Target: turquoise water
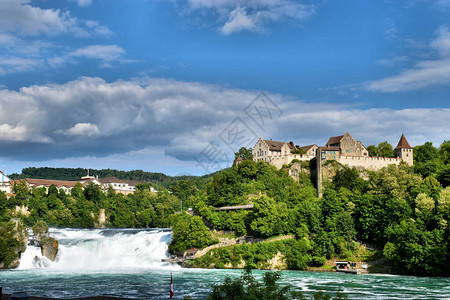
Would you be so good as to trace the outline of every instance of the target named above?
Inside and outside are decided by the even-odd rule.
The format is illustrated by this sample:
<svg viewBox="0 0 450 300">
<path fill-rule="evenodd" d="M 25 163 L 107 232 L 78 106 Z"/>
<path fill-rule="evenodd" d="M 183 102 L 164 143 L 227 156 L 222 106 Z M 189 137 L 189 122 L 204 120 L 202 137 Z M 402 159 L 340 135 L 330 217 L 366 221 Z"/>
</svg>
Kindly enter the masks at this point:
<svg viewBox="0 0 450 300">
<path fill-rule="evenodd" d="M 0 271 L 0 284 L 6 294 L 15 291 L 27 291 L 30 295 L 67 298 L 94 295 L 103 295 L 147 299 L 168 299 L 171 273 L 173 275 L 175 299 L 182 299 L 186 294 L 203 300 L 211 290 L 212 285 L 223 281 L 226 275 L 234 277 L 242 275 L 242 270 L 185 269 L 160 262 L 161 257 L 167 256 L 167 244 L 172 236 L 170 232 L 158 230 L 137 231 L 133 230 L 82 230 L 52 229 L 52 235 L 58 238 L 61 245 L 57 262 L 50 262 L 40 256 L 39 248 L 29 247 L 23 256 L 19 269 Z M 302 291 L 306 296 L 320 290 L 334 294 L 340 290 L 352 299 L 450 299 L 450 278 L 435 278 L 387 275 L 355 275 L 336 273 L 323 273 L 292 271 L 284 271 L 280 283 Z M 254 275 L 260 279 L 263 271 L 255 271 Z"/>
</svg>

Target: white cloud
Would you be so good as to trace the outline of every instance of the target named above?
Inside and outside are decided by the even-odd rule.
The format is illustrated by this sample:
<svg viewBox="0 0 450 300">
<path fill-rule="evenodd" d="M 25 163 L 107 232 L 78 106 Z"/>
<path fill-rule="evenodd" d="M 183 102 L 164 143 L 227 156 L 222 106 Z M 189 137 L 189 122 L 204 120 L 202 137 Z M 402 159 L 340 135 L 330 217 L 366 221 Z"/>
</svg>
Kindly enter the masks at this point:
<svg viewBox="0 0 450 300">
<path fill-rule="evenodd" d="M 5 57 L 0 57 L 0 74 L 11 73 L 21 72 L 33 70 L 43 65 L 43 61 L 42 61 L 38 59 L 29 59 L 17 57 L 11 57 L 3 58 Z"/>
<path fill-rule="evenodd" d="M 43 34 L 50 35 L 54 35 L 64 33 L 72 33 L 77 36 L 82 37 L 87 37 L 95 35 L 103 35 L 107 36 L 111 35 L 111 31 L 104 26 L 99 25 L 96 21 L 83 21 L 71 16 L 69 11 L 62 11 L 58 9 L 43 9 L 32 5 L 30 0 L 0 0 L 0 32 L 9 32 L 29 36 L 35 36 Z"/>
<path fill-rule="evenodd" d="M 69 13 L 58 10 L 50 9 L 42 9 L 37 7 L 31 6 L 29 0 L 1 0 L 0 5 L 2 8 L 0 11 L 0 30 L 16 32 L 27 35 L 36 35 L 41 33 L 52 34 L 68 31 L 67 30 L 76 23 L 76 19 L 72 18 Z"/>
<path fill-rule="evenodd" d="M 254 16 L 248 16 L 245 8 L 240 7 L 238 6 L 232 11 L 230 13 L 227 21 L 220 30 L 223 34 L 228 35 L 232 33 L 242 31 L 242 30 L 255 31 L 257 28 L 258 19 Z"/>
<path fill-rule="evenodd" d="M 134 63 L 138 61 L 134 60 L 124 59 L 120 58 L 126 53 L 124 49 L 116 45 L 91 45 L 81 48 L 77 49 L 63 56 L 58 56 L 50 58 L 47 61 L 48 65 L 53 68 L 58 68 L 66 64 L 73 64 L 77 63 L 77 58 L 82 58 L 97 59 L 101 61 L 100 68 L 113 68 L 113 62 L 130 63 Z"/>
<path fill-rule="evenodd" d="M 106 61 L 110 61 L 115 60 L 125 53 L 124 49 L 115 45 L 92 45 L 82 48 L 78 49 L 70 53 L 70 56 L 78 56 L 90 58 L 99 59 Z"/>
<path fill-rule="evenodd" d="M 78 5 L 78 6 L 82 7 L 86 7 L 91 5 L 92 4 L 92 0 L 76 0 L 76 1 Z"/>
<path fill-rule="evenodd" d="M 22 125 L 19 125 L 15 126 L 8 124 L 0 124 L 0 140 L 7 141 L 21 141 L 25 140 L 28 136 L 28 131 L 26 127 Z"/>
<path fill-rule="evenodd" d="M 423 60 L 416 63 L 414 67 L 403 71 L 397 75 L 391 76 L 377 80 L 369 81 L 364 84 L 364 88 L 370 91 L 385 92 L 399 92 L 415 90 L 432 86 L 442 85 L 446 85 L 450 84 L 450 32 L 448 28 L 444 26 L 438 29 L 436 38 L 431 41 L 428 46 L 428 49 L 436 51 L 439 57 L 433 60 Z"/>
<path fill-rule="evenodd" d="M 27 141 L 45 143 L 49 143 L 50 139 L 47 137 L 45 137 L 38 133 L 37 134 L 32 130 L 28 129 L 25 125 L 21 124 L 16 125 L 12 125 L 4 123 L 5 124 L 0 124 L 0 141 L 13 142 L 20 142 Z"/>
<path fill-rule="evenodd" d="M 450 32 L 448 27 L 446 26 L 442 26 L 438 29 L 437 34 L 438 34 L 437 38 L 433 40 L 430 44 L 432 48 L 436 49 L 441 57 L 449 57 L 450 55 Z"/>
<path fill-rule="evenodd" d="M 22 88 L 18 91 L 0 90 L 0 119 L 2 123 L 0 141 L 16 144 L 0 148 L 0 156 L 28 160 L 44 161 L 72 157 L 98 157 L 123 154 L 142 149 L 157 149 L 172 157 L 196 164 L 194 160 L 209 142 L 213 142 L 232 158 L 232 154 L 219 136 L 237 116 L 260 137 L 291 141 L 301 145 L 314 143 L 323 145 L 330 136 L 342 134 L 347 131 L 367 145 L 387 140 L 396 144 L 403 131 L 413 146 L 430 140 L 436 144 L 450 139 L 450 129 L 449 109 L 364 109 L 327 103 L 310 103 L 293 99 L 287 96 L 268 94 L 283 112 L 281 116 L 266 122 L 271 125 L 261 129 L 243 112 L 244 108 L 257 96 L 256 92 L 205 84 L 162 79 L 143 78 L 129 81 L 117 81 L 109 83 L 99 78 L 86 77 L 62 84 L 39 85 Z M 15 141 L 8 132 L 16 132 L 18 137 Z M 32 146 L 38 141 L 45 142 L 39 147 Z"/>
<path fill-rule="evenodd" d="M 406 61 L 408 60 L 408 57 L 406 56 L 398 56 L 391 58 L 387 59 L 383 59 L 377 60 L 377 63 L 382 65 L 389 66 L 391 66 L 390 67 Z"/>
<path fill-rule="evenodd" d="M 264 31 L 266 25 L 272 22 L 284 22 L 292 20 L 297 21 L 306 19 L 315 13 L 315 7 L 311 5 L 302 4 L 292 0 L 200 0 L 188 0 L 188 8 L 192 11 L 202 10 L 202 15 L 210 14 L 217 18 L 218 23 L 222 23 L 218 29 L 222 34 L 227 35 L 243 31 L 249 31 L 253 32 L 260 31 Z"/>
<path fill-rule="evenodd" d="M 114 45 L 96 46 L 90 46 L 71 52 L 70 47 L 61 45 L 52 38 L 57 35 L 65 34 L 77 37 L 109 37 L 114 34 L 105 26 L 91 20 L 81 20 L 71 16 L 68 10 L 63 11 L 59 9 L 42 9 L 29 0 L 0 0 L 0 75 L 19 72 L 32 71 L 46 67 L 46 63 L 52 67 L 60 66 L 67 62 L 74 62 L 74 56 L 82 56 L 102 59 L 108 63 L 124 53 L 123 49 Z M 108 64 L 103 62 L 104 66 Z"/>
<path fill-rule="evenodd" d="M 450 59 L 442 59 L 444 60 L 426 61 L 422 61 L 418 63 L 414 69 L 409 69 L 404 71 L 398 75 L 384 78 L 383 79 L 371 81 L 366 83 L 365 88 L 370 91 L 387 92 L 398 92 L 415 90 L 431 86 L 440 85 L 446 85 L 450 83 Z"/>
<path fill-rule="evenodd" d="M 77 123 L 76 125 L 68 129 L 64 130 L 61 129 L 57 130 L 56 129 L 56 133 L 71 136 L 92 136 L 97 135 L 99 134 L 99 130 L 97 125 L 96 124 L 86 123 Z"/>
</svg>

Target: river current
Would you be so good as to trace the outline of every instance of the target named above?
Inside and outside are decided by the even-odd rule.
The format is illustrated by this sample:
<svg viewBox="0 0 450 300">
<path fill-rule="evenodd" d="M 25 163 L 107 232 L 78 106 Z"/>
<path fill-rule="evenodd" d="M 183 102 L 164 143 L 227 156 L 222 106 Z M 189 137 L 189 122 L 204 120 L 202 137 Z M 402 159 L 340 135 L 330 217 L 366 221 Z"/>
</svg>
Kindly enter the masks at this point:
<svg viewBox="0 0 450 300">
<path fill-rule="evenodd" d="M 221 283 L 227 274 L 233 277 L 242 275 L 242 270 L 190 269 L 184 269 L 178 266 L 160 262 L 162 258 L 168 257 L 167 246 L 172 237 L 171 231 L 160 229 L 141 230 L 127 229 L 51 229 L 49 233 L 59 241 L 60 247 L 56 261 L 52 262 L 41 256 L 39 248 L 29 245 L 22 256 L 20 265 L 17 269 L 0 271 L 0 284 L 5 294 L 17 291 L 26 291 L 30 295 L 67 298 L 85 296 L 102 295 L 146 299 L 167 299 L 169 295 L 170 277 L 172 273 L 175 294 L 174 299 L 182 299 L 185 294 L 203 300 L 210 292 L 213 284 Z M 289 285 L 295 290 L 301 290 L 305 296 L 310 296 L 318 290 L 334 294 L 339 290 L 348 295 L 350 299 L 450 299 L 450 278 L 437 278 L 390 275 L 353 275 L 337 273 L 322 273 L 295 271 L 283 271 L 280 284 Z M 255 271 L 254 275 L 260 279 L 263 271 Z"/>
</svg>

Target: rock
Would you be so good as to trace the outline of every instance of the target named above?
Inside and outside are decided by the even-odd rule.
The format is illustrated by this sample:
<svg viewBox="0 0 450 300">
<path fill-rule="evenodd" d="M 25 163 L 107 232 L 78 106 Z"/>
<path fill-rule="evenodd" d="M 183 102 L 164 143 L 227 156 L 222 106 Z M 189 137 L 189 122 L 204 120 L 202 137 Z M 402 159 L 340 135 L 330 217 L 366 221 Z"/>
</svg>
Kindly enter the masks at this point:
<svg viewBox="0 0 450 300">
<path fill-rule="evenodd" d="M 16 241 L 13 246 L 8 246 L 8 243 L 6 248 L 2 249 L 4 256 L 5 260 L 0 261 L 0 269 L 9 269 L 18 267 L 20 263 L 20 258 L 21 254 L 26 250 L 26 245 L 28 238 L 28 232 L 19 219 L 13 219 L 9 222 L 8 222 L 2 230 L 6 230 L 6 236 L 0 238 L 9 240 L 12 239 Z"/>
<path fill-rule="evenodd" d="M 38 246 L 40 246 L 42 255 L 53 261 L 54 261 L 58 252 L 58 248 L 59 244 L 57 240 L 52 237 L 47 237 L 44 242 L 39 242 Z"/>
<path fill-rule="evenodd" d="M 53 261 L 54 261 L 58 252 L 58 248 L 59 244 L 57 240 L 49 236 L 48 227 L 44 222 L 40 221 L 33 226 L 33 230 L 35 237 L 35 239 L 38 243 L 38 247 L 40 247 L 42 255 Z"/>
</svg>

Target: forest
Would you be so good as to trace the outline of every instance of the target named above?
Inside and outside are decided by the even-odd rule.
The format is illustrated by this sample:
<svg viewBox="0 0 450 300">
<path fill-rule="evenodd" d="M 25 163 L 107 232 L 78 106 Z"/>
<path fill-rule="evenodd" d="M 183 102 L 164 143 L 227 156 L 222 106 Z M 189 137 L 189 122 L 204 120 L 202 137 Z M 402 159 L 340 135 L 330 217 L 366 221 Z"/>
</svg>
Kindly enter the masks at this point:
<svg viewBox="0 0 450 300">
<path fill-rule="evenodd" d="M 209 174 L 202 176 L 185 175 L 175 176 L 169 176 L 162 173 L 148 172 L 140 170 L 123 171 L 112 169 L 103 169 L 99 170 L 95 169 L 71 168 L 29 167 L 27 168 L 23 168 L 21 174 L 15 173 L 10 174 L 9 176 L 12 180 L 16 179 L 33 178 L 59 180 L 76 180 L 88 174 L 91 176 L 98 176 L 99 178 L 114 177 L 124 180 L 132 180 L 144 182 L 151 182 L 168 188 L 171 184 L 181 181 L 188 181 L 202 187 L 205 178 L 214 176 L 214 173 Z"/>
<path fill-rule="evenodd" d="M 8 198 L 0 193 L 0 215 L 2 226 L 6 226 L 13 212 L 28 228 L 41 219 L 51 226 L 62 227 L 98 227 L 99 217 L 104 211 L 106 227 L 172 227 L 173 239 L 169 247 L 171 252 L 181 252 L 189 248 L 202 248 L 217 242 L 217 232 L 227 232 L 236 237 L 246 235 L 261 239 L 287 235 L 295 237 L 288 240 L 225 247 L 194 261 L 195 266 L 220 268 L 226 265 L 237 266 L 244 260 L 246 266 L 264 268 L 266 262 L 280 252 L 284 255 L 288 269 L 303 270 L 310 266 L 319 267 L 328 259 L 353 257 L 360 249 L 358 241 L 371 243 L 381 248 L 380 255 L 390 263 L 395 273 L 431 276 L 449 276 L 450 248 L 450 142 L 446 141 L 437 149 L 430 142 L 414 148 L 414 167 L 403 163 L 398 166 L 393 165 L 374 172 L 367 172 L 363 175 L 360 171 L 334 163 L 335 177 L 325 184 L 323 198 L 317 198 L 310 172 L 306 170 L 295 179 L 288 175 L 291 166 L 287 165 L 280 170 L 261 162 L 253 162 L 247 148 L 237 153 L 245 160 L 239 164 L 208 177 L 173 180 L 157 193 L 151 192 L 149 187 L 155 183 L 140 184 L 133 195 L 116 194 L 111 188 L 105 193 L 92 183 L 83 190 L 79 185 L 68 194 L 59 191 L 54 187 L 29 190 L 24 184 L 15 185 L 16 196 Z M 250 204 L 254 205 L 251 210 L 215 211 L 217 207 Z M 16 206 L 28 208 L 25 213 L 16 210 Z M 184 213 L 188 208 L 193 208 L 193 215 Z"/>
</svg>

